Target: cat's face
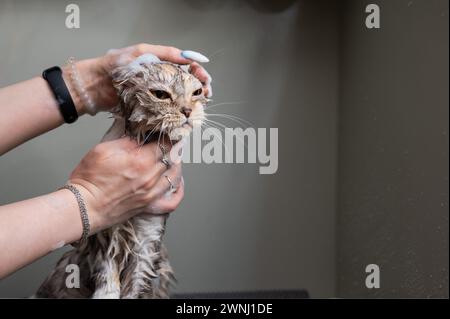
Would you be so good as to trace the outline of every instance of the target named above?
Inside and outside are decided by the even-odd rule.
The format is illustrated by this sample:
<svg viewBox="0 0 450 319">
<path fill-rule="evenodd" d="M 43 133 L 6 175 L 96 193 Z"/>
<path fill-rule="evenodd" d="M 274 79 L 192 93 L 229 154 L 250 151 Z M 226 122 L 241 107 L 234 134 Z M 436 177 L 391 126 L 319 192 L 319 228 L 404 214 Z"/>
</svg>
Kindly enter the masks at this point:
<svg viewBox="0 0 450 319">
<path fill-rule="evenodd" d="M 141 64 L 138 70 L 131 70 L 125 67 L 113 71 L 113 82 L 118 91 L 121 100 L 119 114 L 126 120 L 127 133 L 135 137 L 139 141 L 143 141 L 149 133 L 156 134 L 162 133 L 167 135 L 170 139 L 175 141 L 187 136 L 194 126 L 200 126 L 204 119 L 204 107 L 208 101 L 204 94 L 201 82 L 181 67 L 172 63 L 162 62 L 161 63 Z"/>
</svg>

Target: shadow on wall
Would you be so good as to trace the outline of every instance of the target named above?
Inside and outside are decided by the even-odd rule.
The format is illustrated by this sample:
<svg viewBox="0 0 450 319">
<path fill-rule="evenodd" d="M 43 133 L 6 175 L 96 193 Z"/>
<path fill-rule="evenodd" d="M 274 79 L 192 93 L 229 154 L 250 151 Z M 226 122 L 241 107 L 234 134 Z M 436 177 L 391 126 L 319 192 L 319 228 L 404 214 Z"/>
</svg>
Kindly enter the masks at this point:
<svg viewBox="0 0 450 319">
<path fill-rule="evenodd" d="M 271 120 L 271 127 L 279 127 L 279 168 L 278 173 L 270 177 L 271 181 L 263 186 L 264 197 L 264 206 L 271 207 L 264 212 L 276 212 L 277 219 L 266 216 L 258 220 L 258 228 L 265 234 L 277 227 L 284 230 L 278 242 L 262 237 L 256 248 L 265 247 L 266 251 L 260 251 L 262 255 L 273 254 L 271 258 L 278 258 L 286 262 L 278 271 L 288 273 L 292 281 L 298 286 L 308 289 L 313 297 L 335 296 L 335 253 L 336 183 L 337 136 L 338 61 L 336 53 L 339 39 L 337 18 L 338 4 L 332 0 L 300 1 L 295 22 L 290 29 L 272 41 L 273 45 L 269 49 L 265 43 L 261 43 L 259 59 L 255 64 L 260 65 L 280 59 L 293 62 L 286 65 L 281 73 L 285 77 L 277 84 L 279 92 L 277 111 Z M 267 65 L 266 76 L 254 76 L 262 81 L 270 80 L 267 76 L 276 72 L 280 66 L 275 62 L 272 67 Z M 301 264 L 289 263 L 293 255 L 302 256 Z M 310 226 L 299 232 L 299 226 L 295 224 L 298 220 Z M 271 8 L 267 5 L 255 9 L 275 11 L 280 8 Z M 293 211 L 291 202 L 298 201 Z M 262 4 L 267 1 L 248 1 Z M 292 216 L 301 215 L 299 220 Z M 312 238 L 314 245 L 309 242 Z"/>
<path fill-rule="evenodd" d="M 260 26 L 267 29 L 264 36 L 254 38 L 256 55 L 248 62 L 248 72 L 252 72 L 252 85 L 265 93 L 252 96 L 252 104 L 265 107 L 259 111 L 267 117 L 262 122 L 279 129 L 279 169 L 276 174 L 262 177 L 265 183 L 253 184 L 251 177 L 242 181 L 247 189 L 255 189 L 257 184 L 261 210 L 255 211 L 256 204 L 243 201 L 239 209 L 243 211 L 254 211 L 251 231 L 257 230 L 258 236 L 244 238 L 252 249 L 247 250 L 247 262 L 252 264 L 254 271 L 246 273 L 248 283 L 264 283 L 260 286 L 284 289 L 302 287 L 310 291 L 312 297 L 335 297 L 335 227 L 336 212 L 335 191 L 336 179 L 337 81 L 338 62 L 337 58 L 338 40 L 337 2 L 328 0 L 304 1 L 293 0 L 273 1 L 256 0 L 232 1 L 187 0 L 186 3 L 202 11 L 212 11 L 230 7 L 236 8 L 250 7 L 256 11 L 273 15 L 285 11 L 289 22 L 280 27 L 275 23 Z M 270 263 L 271 267 L 262 267 L 260 261 L 266 259 L 279 261 Z M 296 10 L 291 12 L 286 10 L 296 5 Z M 301 223 L 310 225 L 302 228 Z"/>
</svg>

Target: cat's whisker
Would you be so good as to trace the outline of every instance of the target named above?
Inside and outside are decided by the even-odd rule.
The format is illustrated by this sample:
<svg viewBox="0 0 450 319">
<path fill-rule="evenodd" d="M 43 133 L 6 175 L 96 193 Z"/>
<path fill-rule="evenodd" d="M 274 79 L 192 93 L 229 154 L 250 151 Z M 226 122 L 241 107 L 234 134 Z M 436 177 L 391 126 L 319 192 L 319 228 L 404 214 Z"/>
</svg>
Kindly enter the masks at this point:
<svg viewBox="0 0 450 319">
<path fill-rule="evenodd" d="M 171 145 L 172 148 L 174 145 L 172 140 L 169 136 L 169 141 Z"/>
<path fill-rule="evenodd" d="M 139 153 L 141 149 L 145 144 L 146 142 L 152 134 L 156 131 L 160 124 L 159 122 L 150 132 L 146 133 L 146 136 L 144 140 L 140 145 L 138 150 L 138 154 Z"/>
<path fill-rule="evenodd" d="M 222 145 L 224 146 L 226 155 L 230 155 L 229 151 L 228 150 L 228 149 L 223 141 L 223 139 L 218 135 L 214 132 L 213 131 L 214 136 L 218 138 Z M 204 125 L 205 126 L 208 128 L 207 123 L 205 122 L 201 124 L 203 125 L 202 126 Z M 208 127 L 210 127 L 214 128 L 215 127 L 211 125 Z M 215 128 L 217 128 L 216 126 Z"/>
<path fill-rule="evenodd" d="M 161 124 L 161 129 L 160 129 L 158 138 L 157 143 L 158 147 L 160 148 L 161 145 L 160 142 L 161 137 L 163 129 Z M 154 155 L 158 156 L 158 151 L 157 149 L 155 150 L 156 154 Z M 164 154 L 163 155 L 164 157 Z"/>
<path fill-rule="evenodd" d="M 235 105 L 247 103 L 246 101 L 238 101 L 236 102 L 223 102 L 215 104 L 205 106 L 205 109 L 211 109 L 218 106 L 229 105 Z"/>
<path fill-rule="evenodd" d="M 253 123 L 251 123 L 251 122 L 234 115 L 220 113 L 206 113 L 206 116 L 213 116 L 220 117 L 237 122 L 239 124 L 245 127 L 253 126 L 254 127 Z"/>
<path fill-rule="evenodd" d="M 226 48 L 222 48 L 218 50 L 217 50 L 211 54 L 208 54 L 208 56 L 210 60 L 215 56 L 220 53 L 224 51 Z"/>
<path fill-rule="evenodd" d="M 210 127 L 213 127 L 218 129 L 221 130 L 226 128 L 227 127 L 219 123 L 211 121 L 212 120 L 204 119 L 204 122 L 202 123 L 210 125 Z"/>
<path fill-rule="evenodd" d="M 137 151 L 141 151 L 140 150 L 145 144 L 151 135 L 153 130 L 147 133 L 146 134 L 146 135 L 143 141 L 140 146 L 139 150 Z"/>
<path fill-rule="evenodd" d="M 224 128 L 223 129 L 227 128 L 227 126 L 219 122 L 218 122 L 205 118 L 204 121 L 208 123 L 214 124 L 220 128 Z"/>
<path fill-rule="evenodd" d="M 224 129 L 229 128 L 221 123 L 207 119 L 205 119 L 205 123 L 206 122 L 217 125 L 217 126 L 219 126 Z M 245 142 L 245 141 L 240 138 L 239 137 L 235 135 L 237 139 L 240 143 L 242 143 L 243 146 L 248 149 L 248 147 Z M 219 129 L 221 128 L 217 127 L 219 130 L 221 130 Z"/>
</svg>

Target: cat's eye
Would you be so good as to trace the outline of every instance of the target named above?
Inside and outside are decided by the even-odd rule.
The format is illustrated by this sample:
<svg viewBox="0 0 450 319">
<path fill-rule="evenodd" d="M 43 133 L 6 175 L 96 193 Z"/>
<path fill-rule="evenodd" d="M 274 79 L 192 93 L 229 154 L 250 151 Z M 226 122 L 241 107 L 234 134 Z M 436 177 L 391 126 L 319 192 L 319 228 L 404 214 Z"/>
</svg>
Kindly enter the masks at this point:
<svg viewBox="0 0 450 319">
<path fill-rule="evenodd" d="M 162 99 L 169 99 L 171 97 L 169 93 L 163 90 L 151 90 L 151 92 L 156 98 L 164 100 Z"/>
<path fill-rule="evenodd" d="M 201 94 L 202 94 L 202 88 L 200 88 L 196 90 L 192 93 L 193 96 L 197 96 Z"/>
</svg>

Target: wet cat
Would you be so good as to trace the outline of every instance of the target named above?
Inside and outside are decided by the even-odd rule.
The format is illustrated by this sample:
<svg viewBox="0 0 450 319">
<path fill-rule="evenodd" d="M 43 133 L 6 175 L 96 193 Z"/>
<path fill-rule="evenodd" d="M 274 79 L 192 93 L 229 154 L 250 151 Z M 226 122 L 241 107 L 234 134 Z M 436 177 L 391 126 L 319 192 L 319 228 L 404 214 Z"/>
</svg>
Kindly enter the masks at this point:
<svg viewBox="0 0 450 319">
<path fill-rule="evenodd" d="M 162 239 L 167 217 L 161 215 L 139 214 L 129 220 L 93 235 L 84 243 L 77 245 L 60 259 L 55 268 L 38 290 L 35 297 L 42 298 L 165 298 L 169 296 L 169 287 L 174 277 Z M 201 82 L 182 66 L 158 60 L 155 56 L 145 55 L 128 65 L 115 69 L 112 74 L 113 82 L 120 98 L 120 104 L 114 112 L 115 121 L 104 137 L 103 141 L 121 138 L 125 133 L 142 144 L 152 137 L 166 136 L 174 142 L 186 137 L 194 126 L 201 125 L 204 119 L 204 107 L 208 101 L 203 91 Z M 80 288 L 70 288 L 66 287 L 66 267 L 69 263 L 77 265 L 80 270 Z"/>
</svg>

